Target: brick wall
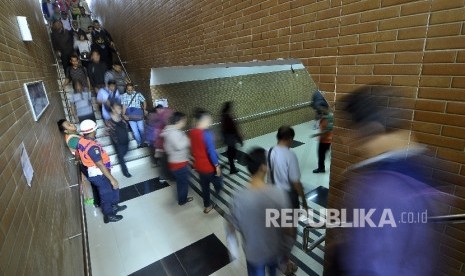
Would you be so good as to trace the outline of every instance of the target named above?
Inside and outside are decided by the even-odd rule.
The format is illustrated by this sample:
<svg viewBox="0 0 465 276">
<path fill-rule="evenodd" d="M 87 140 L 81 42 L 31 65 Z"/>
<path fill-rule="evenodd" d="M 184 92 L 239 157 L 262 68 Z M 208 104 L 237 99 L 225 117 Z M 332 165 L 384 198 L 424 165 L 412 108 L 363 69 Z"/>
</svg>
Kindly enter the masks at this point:
<svg viewBox="0 0 465 276">
<path fill-rule="evenodd" d="M 329 101 L 334 102 L 360 85 L 374 82 L 395 87 L 398 100 L 388 100 L 388 105 L 399 108 L 402 115 L 399 119 L 407 122 L 406 129 L 431 148 L 431 170 L 432 176 L 443 181 L 442 189 L 461 198 L 465 198 L 465 94 L 463 90 L 465 83 L 465 29 L 463 23 L 465 16 L 465 0 L 320 0 L 296 0 L 292 1 L 274 0 L 262 0 L 146 1 L 138 0 L 130 1 L 93 0 L 93 10 L 112 33 L 134 77 L 147 92 L 151 67 L 276 59 L 281 58 L 297 58 L 301 60 L 320 89 L 325 91 Z M 333 147 L 331 174 L 330 205 L 335 207 L 343 201 L 347 188 L 334 183 L 342 178 L 344 169 L 353 161 L 349 154 L 349 148 L 345 143 L 349 134 L 345 129 L 340 113 L 336 111 L 336 140 Z M 446 275 L 457 275 L 465 272 L 465 225 L 448 226 L 443 229 L 444 237 L 441 249 Z M 447 211 L 452 213 L 465 212 L 464 200 L 451 202 Z"/>
<path fill-rule="evenodd" d="M 67 165 L 63 140 L 57 129 L 56 121 L 64 116 L 60 97 L 58 93 L 56 68 L 52 66 L 53 62 L 51 47 L 41 13 L 39 1 L 17 0 L 19 1 L 4 1 L 0 4 L 2 11 L 0 15 L 0 275 L 83 275 L 83 267 L 81 243 L 80 237 L 66 242 L 67 237 L 80 233 L 80 222 L 78 205 L 79 201 L 77 188 L 69 189 L 68 186 L 77 182 L 69 175 L 72 167 Z M 37 123 L 34 121 L 22 83 L 43 80 L 47 89 L 50 105 Z M 23 141 L 34 169 L 34 175 L 31 188 L 28 187 L 20 165 L 20 154 L 18 147 Z M 22 42 L 15 16 L 27 16 L 34 42 Z"/>
<path fill-rule="evenodd" d="M 203 107 L 214 115 L 214 122 L 219 122 L 222 105 L 226 100 L 234 101 L 234 111 L 235 117 L 239 118 L 269 111 L 286 108 L 310 101 L 312 93 L 316 89 L 315 84 L 304 68 L 292 74 L 291 70 L 234 77 L 195 81 L 152 86 L 152 98 L 167 98 L 171 108 L 184 112 L 190 116 L 196 107 Z M 313 119 L 313 111 L 308 104 L 300 108 L 290 109 L 268 116 L 260 116 L 240 123 L 240 127 L 245 139 L 255 137 L 276 131 L 279 126 L 284 124 L 293 125 L 299 124 Z"/>
</svg>

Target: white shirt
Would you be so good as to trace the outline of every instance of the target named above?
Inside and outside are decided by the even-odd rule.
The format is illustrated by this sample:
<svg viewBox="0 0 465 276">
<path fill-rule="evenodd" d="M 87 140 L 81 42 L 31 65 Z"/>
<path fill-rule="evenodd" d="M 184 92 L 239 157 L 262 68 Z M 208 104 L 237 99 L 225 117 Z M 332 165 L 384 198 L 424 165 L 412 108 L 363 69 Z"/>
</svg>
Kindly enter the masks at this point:
<svg viewBox="0 0 465 276">
<path fill-rule="evenodd" d="M 273 169 L 274 180 L 274 184 L 281 189 L 286 191 L 290 191 L 292 183 L 301 181 L 300 180 L 301 175 L 298 160 L 296 154 L 287 147 L 277 145 L 272 148 L 269 167 Z M 268 175 L 268 182 L 272 183 L 270 174 Z M 268 158 L 269 150 L 267 154 L 267 160 Z M 269 174 L 272 172 L 269 169 Z"/>
<path fill-rule="evenodd" d="M 72 30 L 72 27 L 70 22 L 69 19 L 63 19 L 62 17 L 61 21 L 63 25 L 64 29 L 68 30 L 68 31 Z"/>
</svg>

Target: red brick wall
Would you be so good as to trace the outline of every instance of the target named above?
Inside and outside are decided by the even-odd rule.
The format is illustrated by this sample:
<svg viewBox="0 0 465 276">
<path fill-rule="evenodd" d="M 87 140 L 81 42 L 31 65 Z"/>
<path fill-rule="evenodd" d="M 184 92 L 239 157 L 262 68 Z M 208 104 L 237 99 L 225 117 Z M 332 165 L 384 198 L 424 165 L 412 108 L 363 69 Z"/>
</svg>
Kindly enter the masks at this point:
<svg viewBox="0 0 465 276">
<path fill-rule="evenodd" d="M 388 102 L 389 106 L 399 108 L 401 112 L 399 119 L 407 122 L 406 128 L 412 131 L 420 142 L 427 144 L 432 151 L 431 162 L 431 172 L 434 177 L 443 181 L 440 189 L 465 199 L 465 90 L 465 32 L 464 23 L 465 15 L 464 0 L 429 0 L 423 1 L 401 0 L 293 0 L 263 0 L 145 1 L 139 0 L 131 1 L 93 0 L 93 10 L 114 37 L 135 78 L 149 94 L 148 81 L 151 67 L 277 59 L 275 58 L 298 58 L 302 61 L 321 90 L 327 91 L 328 100 L 333 102 L 360 85 L 375 82 L 396 87 L 399 98 Z M 347 188 L 335 185 L 351 161 L 349 148 L 344 142 L 349 134 L 345 129 L 340 113 L 336 112 L 336 140 L 333 147 L 331 174 L 330 205 L 335 207 L 342 202 Z M 446 234 L 441 249 L 447 275 L 456 275 L 465 272 L 465 225 L 445 227 L 442 231 Z M 458 200 L 451 203 L 448 212 L 465 212 L 465 202 Z"/>
<path fill-rule="evenodd" d="M 0 26 L 0 275 L 82 275 L 83 269 L 81 242 L 80 237 L 66 242 L 67 237 L 80 233 L 80 222 L 78 204 L 79 200 L 77 187 L 69 190 L 68 186 L 76 183 L 76 179 L 70 179 L 62 137 L 57 130 L 56 121 L 64 116 L 60 97 L 58 93 L 56 68 L 52 66 L 53 62 L 51 47 L 40 9 L 39 0 L 1 1 Z M 37 123 L 33 119 L 27 98 L 22 83 L 43 80 L 47 89 L 50 105 Z M 34 169 L 34 175 L 31 188 L 27 186 L 20 163 L 20 152 L 17 148 L 23 141 Z M 31 30 L 33 42 L 22 42 L 15 16 L 26 16 Z"/>
</svg>

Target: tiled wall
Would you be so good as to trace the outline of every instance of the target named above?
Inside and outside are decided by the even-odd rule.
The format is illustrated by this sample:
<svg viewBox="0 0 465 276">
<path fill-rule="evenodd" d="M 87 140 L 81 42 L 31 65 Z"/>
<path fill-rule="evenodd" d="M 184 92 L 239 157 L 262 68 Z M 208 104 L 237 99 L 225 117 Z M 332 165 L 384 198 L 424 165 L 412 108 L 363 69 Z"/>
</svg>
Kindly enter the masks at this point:
<svg viewBox="0 0 465 276">
<path fill-rule="evenodd" d="M 56 68 L 52 66 L 53 62 L 51 47 L 41 12 L 39 1 L 27 0 L 1 1 L 0 26 L 0 275 L 83 275 L 82 249 L 80 237 L 67 241 L 68 237 L 80 233 L 79 201 L 77 188 L 70 189 L 68 186 L 76 183 L 76 179 L 72 179 L 69 174 L 72 167 L 68 164 L 63 139 L 57 130 L 56 121 L 64 116 L 60 97 L 58 93 Z M 34 121 L 22 83 L 43 80 L 47 89 L 50 105 L 37 123 Z M 18 147 L 23 141 L 34 169 L 34 175 L 31 188 L 27 186 L 20 163 L 20 154 Z M 22 42 L 16 16 L 26 16 L 32 33 L 33 42 Z"/>
<path fill-rule="evenodd" d="M 284 108 L 283 112 L 273 113 L 269 116 L 259 116 L 244 121 L 239 125 L 242 133 L 246 139 L 276 131 L 279 126 L 284 124 L 291 125 L 299 124 L 313 119 L 313 111 L 308 105 L 294 109 L 286 109 L 298 104 L 309 102 L 316 88 L 314 82 L 305 70 L 294 70 L 294 74 L 290 69 L 286 71 L 249 75 L 236 77 L 212 79 L 154 86 L 151 89 L 153 99 L 160 98 L 167 98 L 171 108 L 192 115 L 195 107 L 203 107 L 214 115 L 214 122 L 219 122 L 222 105 L 225 101 L 233 101 L 235 117 L 240 118 L 260 113 Z"/>
<path fill-rule="evenodd" d="M 374 82 L 394 86 L 400 99 L 388 103 L 405 111 L 403 120 L 411 120 L 411 129 L 419 141 L 428 145 L 432 151 L 431 173 L 435 178 L 444 180 L 443 190 L 465 199 L 465 94 L 463 90 L 465 86 L 465 0 L 296 0 L 292 1 L 266 0 L 145 1 L 141 0 L 127 1 L 93 0 L 93 8 L 95 13 L 112 33 L 130 70 L 143 89 L 148 93 L 150 68 L 167 66 L 262 60 L 281 58 L 297 58 L 301 60 L 320 89 L 328 92 L 327 96 L 330 101 L 338 100 L 353 89 L 363 84 Z M 349 154 L 349 148 L 344 142 L 349 134 L 345 131 L 340 112 L 336 112 L 335 140 L 332 153 L 331 182 L 329 201 L 331 206 L 339 206 L 347 193 L 347 187 L 334 185 L 342 177 L 345 168 L 355 160 Z M 441 249 L 445 272 L 450 276 L 465 272 L 465 225 L 456 225 L 443 228 L 444 237 Z M 448 208 L 451 213 L 465 212 L 465 202 L 457 200 Z"/>
</svg>

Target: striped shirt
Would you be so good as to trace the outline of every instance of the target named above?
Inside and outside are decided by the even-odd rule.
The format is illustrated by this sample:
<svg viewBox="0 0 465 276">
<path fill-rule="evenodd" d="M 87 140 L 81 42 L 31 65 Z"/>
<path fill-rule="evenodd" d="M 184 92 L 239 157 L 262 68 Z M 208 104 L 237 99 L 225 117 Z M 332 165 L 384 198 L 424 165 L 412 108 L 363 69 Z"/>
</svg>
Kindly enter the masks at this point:
<svg viewBox="0 0 465 276">
<path fill-rule="evenodd" d="M 135 93 L 131 94 L 126 93 L 122 95 L 121 96 L 121 104 L 125 106 L 126 106 L 126 108 L 132 107 L 135 108 L 141 108 L 142 103 L 146 102 L 145 101 L 145 99 L 143 95 L 142 94 L 138 92 L 133 92 Z M 134 100 L 133 98 L 134 96 Z M 132 99 L 132 103 L 131 101 Z"/>
</svg>

